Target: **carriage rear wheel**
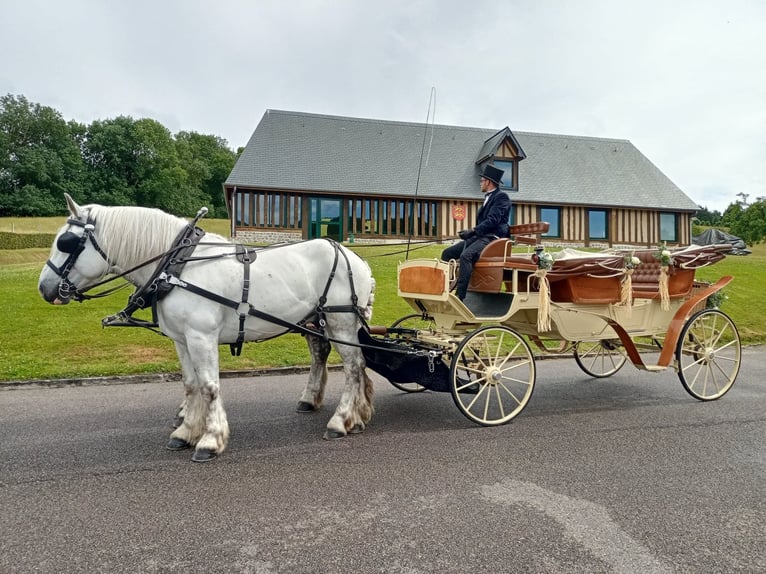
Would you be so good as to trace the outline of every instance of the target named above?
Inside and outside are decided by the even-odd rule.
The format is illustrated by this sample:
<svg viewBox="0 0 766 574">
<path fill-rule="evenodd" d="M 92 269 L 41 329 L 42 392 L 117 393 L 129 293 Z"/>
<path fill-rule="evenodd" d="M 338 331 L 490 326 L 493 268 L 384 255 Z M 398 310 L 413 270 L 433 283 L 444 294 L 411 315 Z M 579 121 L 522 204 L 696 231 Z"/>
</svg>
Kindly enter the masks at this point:
<svg viewBox="0 0 766 574">
<path fill-rule="evenodd" d="M 574 346 L 574 358 L 579 367 L 587 374 L 597 378 L 606 378 L 616 373 L 623 367 L 627 360 L 627 354 L 619 341 L 613 340 L 603 340 L 592 342 L 577 342 Z"/>
<path fill-rule="evenodd" d="M 434 328 L 435 323 L 432 318 L 419 314 L 411 314 L 400 318 L 393 323 L 389 328 L 389 330 L 397 328 L 406 329 L 414 331 L 430 329 Z M 404 383 L 389 381 L 395 388 L 410 393 L 424 392 L 427 388 L 415 382 Z M 407 333 L 398 333 L 394 332 L 389 334 L 391 338 L 399 340 L 408 338 Z"/>
<path fill-rule="evenodd" d="M 456 405 L 468 419 L 485 426 L 495 426 L 508 422 L 520 413 L 529 401 L 534 388 L 536 373 L 534 358 L 527 342 L 515 331 L 503 326 L 490 326 L 481 328 L 467 335 L 459 345 L 452 360 L 450 371 L 451 392 Z"/>
<path fill-rule="evenodd" d="M 732 320 L 724 313 L 716 309 L 704 309 L 691 317 L 682 329 L 676 349 L 676 355 L 679 377 L 686 391 L 694 397 L 703 401 L 715 400 L 722 396 L 732 387 L 738 374 L 741 362 L 741 346 L 738 332 Z"/>
</svg>

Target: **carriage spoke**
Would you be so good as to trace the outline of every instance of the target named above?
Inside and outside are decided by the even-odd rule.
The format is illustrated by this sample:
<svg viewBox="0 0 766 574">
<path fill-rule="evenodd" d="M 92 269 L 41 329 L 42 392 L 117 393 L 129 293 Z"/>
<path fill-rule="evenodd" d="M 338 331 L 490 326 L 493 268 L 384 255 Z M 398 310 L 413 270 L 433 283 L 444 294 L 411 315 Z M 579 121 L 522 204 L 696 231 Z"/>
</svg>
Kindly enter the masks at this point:
<svg viewBox="0 0 766 574">
<path fill-rule="evenodd" d="M 522 401 L 504 384 L 501 384 L 497 386 L 498 394 L 501 387 L 514 401 L 517 405 L 521 405 Z"/>
</svg>

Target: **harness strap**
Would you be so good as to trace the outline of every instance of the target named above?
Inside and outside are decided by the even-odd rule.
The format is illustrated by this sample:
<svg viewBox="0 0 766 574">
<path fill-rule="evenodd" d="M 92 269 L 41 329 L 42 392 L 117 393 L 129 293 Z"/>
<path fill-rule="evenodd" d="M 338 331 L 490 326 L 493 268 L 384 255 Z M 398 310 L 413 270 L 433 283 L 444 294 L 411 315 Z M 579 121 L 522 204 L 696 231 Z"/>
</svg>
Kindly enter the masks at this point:
<svg viewBox="0 0 766 574">
<path fill-rule="evenodd" d="M 233 356 L 240 356 L 245 338 L 245 321 L 248 315 L 242 311 L 248 303 L 250 288 L 250 253 L 242 244 L 237 244 L 236 249 L 236 257 L 243 263 L 244 271 L 241 304 L 236 308 L 239 312 L 239 329 L 237 341 L 229 346 Z"/>
<path fill-rule="evenodd" d="M 235 310 L 239 310 L 241 303 L 224 297 L 218 294 L 180 279 L 174 276 L 168 276 L 164 278 L 169 284 L 184 289 Z M 247 304 L 248 309 L 245 316 L 253 316 L 281 326 L 292 332 L 298 332 L 305 335 L 322 336 L 322 333 L 308 328 L 300 324 L 291 323 L 268 313 L 260 311 L 247 302 L 243 302 Z"/>
<path fill-rule="evenodd" d="M 340 248 L 340 244 L 330 238 L 324 238 L 334 247 L 334 260 L 333 265 L 323 292 L 319 299 L 319 303 L 316 310 L 319 324 L 323 331 L 326 324 L 325 313 L 340 312 L 355 312 L 359 317 L 363 319 L 362 315 L 358 307 L 358 297 L 355 292 L 352 269 L 347 254 Z M 335 277 L 339 258 L 340 253 L 345 260 L 348 273 L 351 296 L 351 305 L 333 306 L 326 306 L 327 297 L 331 284 Z"/>
<path fill-rule="evenodd" d="M 251 286 L 250 275 L 250 264 L 255 260 L 257 252 L 240 244 L 236 244 L 236 255 L 238 260 L 243 263 L 244 271 L 240 301 L 230 299 L 181 279 L 180 274 L 186 261 L 198 259 L 190 256 L 204 233 L 200 228 L 186 230 L 179 235 L 173 246 L 166 254 L 149 281 L 130 298 L 127 307 L 117 314 L 106 318 L 102 322 L 103 326 L 138 326 L 154 330 L 158 327 L 157 302 L 174 287 L 179 287 L 230 308 L 237 312 L 239 320 L 237 341 L 230 344 L 232 355 L 240 356 L 245 337 L 245 322 L 249 315 L 283 327 L 286 331 L 324 338 L 325 340 L 346 345 L 362 347 L 362 345 L 330 338 L 324 330 L 326 313 L 355 313 L 366 326 L 362 311 L 358 306 L 358 297 L 355 291 L 351 266 L 347 255 L 334 240 L 327 239 L 334 247 L 335 257 L 329 277 L 316 309 L 299 323 L 292 323 L 255 308 L 248 300 Z M 343 257 L 347 266 L 351 295 L 351 304 L 344 305 L 325 306 L 331 284 L 335 277 L 340 253 Z M 134 312 L 150 305 L 152 309 L 152 323 L 131 317 Z M 306 324 L 315 316 L 318 320 L 320 330 L 307 327 Z"/>
</svg>

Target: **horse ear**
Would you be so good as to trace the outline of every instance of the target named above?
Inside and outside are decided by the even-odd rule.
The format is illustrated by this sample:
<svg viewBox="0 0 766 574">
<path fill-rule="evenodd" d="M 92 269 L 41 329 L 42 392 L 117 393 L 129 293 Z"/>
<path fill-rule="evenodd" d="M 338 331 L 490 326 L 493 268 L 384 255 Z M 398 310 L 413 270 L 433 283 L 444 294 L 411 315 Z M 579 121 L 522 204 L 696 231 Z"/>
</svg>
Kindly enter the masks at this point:
<svg viewBox="0 0 766 574">
<path fill-rule="evenodd" d="M 65 192 L 64 194 L 67 204 L 69 210 L 71 215 L 76 218 L 80 218 L 79 217 L 82 211 L 80 207 L 73 199 L 69 194 Z"/>
</svg>

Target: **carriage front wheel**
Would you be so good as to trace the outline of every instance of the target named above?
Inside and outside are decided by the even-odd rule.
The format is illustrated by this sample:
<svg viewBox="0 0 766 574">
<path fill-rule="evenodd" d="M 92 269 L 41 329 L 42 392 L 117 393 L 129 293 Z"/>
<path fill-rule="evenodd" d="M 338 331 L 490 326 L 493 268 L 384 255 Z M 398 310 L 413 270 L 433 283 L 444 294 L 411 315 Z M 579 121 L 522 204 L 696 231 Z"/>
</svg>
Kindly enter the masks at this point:
<svg viewBox="0 0 766 574">
<path fill-rule="evenodd" d="M 534 358 L 527 342 L 515 331 L 503 326 L 490 326 L 481 328 L 467 335 L 458 346 L 451 363 L 450 370 L 451 394 L 456 405 L 468 419 L 485 426 L 495 426 L 508 422 L 520 413 L 529 401 L 534 388 L 536 373 Z"/>
<path fill-rule="evenodd" d="M 724 313 L 716 309 L 705 309 L 693 315 L 686 323 L 681 332 L 676 350 L 676 355 L 679 378 L 687 392 L 699 400 L 708 401 L 720 398 L 732 387 L 738 374 L 741 361 L 741 346 L 738 332 L 732 320 Z"/>
</svg>

